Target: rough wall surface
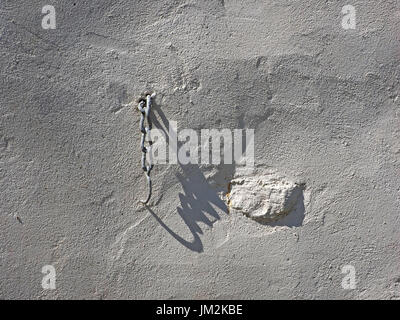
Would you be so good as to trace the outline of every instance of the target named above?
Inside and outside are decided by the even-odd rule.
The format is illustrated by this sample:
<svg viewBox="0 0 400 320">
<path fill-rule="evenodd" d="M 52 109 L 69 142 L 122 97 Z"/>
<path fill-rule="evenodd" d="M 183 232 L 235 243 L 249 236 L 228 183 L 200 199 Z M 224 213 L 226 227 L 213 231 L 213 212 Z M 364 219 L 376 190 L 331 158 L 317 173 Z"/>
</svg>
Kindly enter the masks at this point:
<svg viewBox="0 0 400 320">
<path fill-rule="evenodd" d="M 350 1 L 308 0 L 221 0 L 129 1 L 125 0 L 27 1 L 2 0 L 0 4 L 0 298 L 171 299 L 245 299 L 400 298 L 400 111 L 399 107 L 400 3 L 395 0 L 354 0 Z M 138 203 L 146 194 L 145 178 L 140 165 L 139 113 L 133 106 L 125 106 L 146 90 L 155 90 L 154 125 L 160 128 L 167 128 L 169 121 L 177 121 L 179 129 L 255 128 L 255 163 L 257 170 L 272 170 L 305 186 L 301 202 L 292 213 L 273 223 L 261 223 L 229 209 L 224 197 L 235 174 L 235 165 L 158 165 L 153 169 L 154 193 L 148 208 Z M 52 30 L 42 30 L 42 6 L 55 5 L 58 28 Z M 53 265 L 57 275 L 57 290 L 44 290 L 41 285 L 43 265 Z M 357 27 L 346 31 L 342 26 L 342 7 L 349 3 L 357 9 Z M 349 291 L 342 287 L 343 265 L 355 266 L 357 287 Z"/>
</svg>

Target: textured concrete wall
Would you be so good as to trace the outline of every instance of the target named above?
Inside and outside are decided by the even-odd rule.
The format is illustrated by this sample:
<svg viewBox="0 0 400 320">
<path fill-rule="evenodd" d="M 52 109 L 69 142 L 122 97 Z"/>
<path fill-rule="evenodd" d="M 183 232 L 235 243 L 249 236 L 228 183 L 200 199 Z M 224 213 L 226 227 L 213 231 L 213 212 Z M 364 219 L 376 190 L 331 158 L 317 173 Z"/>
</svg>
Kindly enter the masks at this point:
<svg viewBox="0 0 400 320">
<path fill-rule="evenodd" d="M 399 192 L 400 188 L 400 114 L 399 108 L 400 4 L 395 0 L 354 0 L 350 1 L 308 0 L 219 0 L 131 1 L 125 0 L 27 1 L 1 0 L 0 5 L 0 298 L 137 298 L 247 298 L 400 298 Z M 133 106 L 125 106 L 146 90 L 157 92 L 153 116 L 155 127 L 165 128 L 169 121 L 177 121 L 180 129 L 255 128 L 255 172 L 274 172 L 305 187 L 294 212 L 275 222 L 259 222 L 228 208 L 225 196 L 237 169 L 235 165 L 157 165 L 153 171 L 154 193 L 148 209 L 137 202 L 146 195 L 145 177 L 140 166 L 139 112 Z M 52 264 L 56 273 L 56 290 L 45 290 L 42 286 L 42 268 Z M 43 5 L 54 5 L 56 12 L 56 29 L 42 29 Z M 344 29 L 342 23 L 344 4 L 356 8 L 356 29 Z M 344 289 L 342 269 L 347 264 L 355 268 L 356 289 Z"/>
</svg>

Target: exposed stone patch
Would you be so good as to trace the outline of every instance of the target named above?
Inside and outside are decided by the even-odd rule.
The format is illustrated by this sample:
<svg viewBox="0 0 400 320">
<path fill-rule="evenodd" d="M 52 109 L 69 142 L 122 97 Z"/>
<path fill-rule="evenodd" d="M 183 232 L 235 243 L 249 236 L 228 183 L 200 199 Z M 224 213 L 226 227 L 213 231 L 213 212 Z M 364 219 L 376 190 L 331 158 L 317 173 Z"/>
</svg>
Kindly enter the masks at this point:
<svg viewBox="0 0 400 320">
<path fill-rule="evenodd" d="M 284 177 L 272 173 L 270 174 L 254 175 L 238 177 L 232 180 L 229 187 L 229 192 L 227 196 L 229 208 L 231 212 L 239 212 L 250 218 L 259 222 L 270 222 L 275 221 L 287 215 L 296 208 L 297 203 L 303 199 L 303 193 L 304 185 L 293 182 Z"/>
</svg>

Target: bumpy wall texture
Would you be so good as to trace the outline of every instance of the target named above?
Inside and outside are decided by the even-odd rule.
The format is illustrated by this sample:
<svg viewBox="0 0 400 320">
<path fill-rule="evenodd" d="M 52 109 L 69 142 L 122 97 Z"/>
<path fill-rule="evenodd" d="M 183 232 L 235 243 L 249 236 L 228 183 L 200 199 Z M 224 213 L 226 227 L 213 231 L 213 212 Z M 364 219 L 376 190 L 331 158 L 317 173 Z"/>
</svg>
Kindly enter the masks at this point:
<svg viewBox="0 0 400 320">
<path fill-rule="evenodd" d="M 83 1 L 24 1 L 4 0 L 0 1 L 0 298 L 82 298 L 89 299 L 148 298 L 263 299 L 400 298 L 400 111 L 399 107 L 400 53 L 400 3 L 395 0 L 257 0 Z M 181 129 L 254 129 L 255 171 L 242 174 L 237 165 L 171 164 L 156 165 L 152 172 L 154 191 L 148 208 L 137 202 L 146 195 L 146 182 L 140 164 L 139 112 L 131 102 L 148 89 L 156 92 L 153 125 L 166 131 L 171 120 Z M 46 290 L 41 286 L 44 265 L 53 265 L 56 272 L 56 290 Z M 56 11 L 56 29 L 42 29 L 42 6 L 53 5 Z M 356 29 L 342 28 L 342 7 L 351 4 L 356 10 Z M 344 288 L 342 267 L 348 265 L 355 267 L 356 288 Z"/>
</svg>

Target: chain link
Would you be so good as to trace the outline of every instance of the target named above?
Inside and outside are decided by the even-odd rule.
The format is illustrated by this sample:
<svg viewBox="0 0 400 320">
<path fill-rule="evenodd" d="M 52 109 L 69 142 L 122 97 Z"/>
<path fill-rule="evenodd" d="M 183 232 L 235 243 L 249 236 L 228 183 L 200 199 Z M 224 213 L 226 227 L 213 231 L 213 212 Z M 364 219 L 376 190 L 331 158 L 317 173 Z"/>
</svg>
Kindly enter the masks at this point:
<svg viewBox="0 0 400 320">
<path fill-rule="evenodd" d="M 140 124 L 140 130 L 142 134 L 141 139 L 141 147 L 142 153 L 141 164 L 142 168 L 145 173 L 147 179 L 148 185 L 148 195 L 146 199 L 139 201 L 144 204 L 148 203 L 151 197 L 152 191 L 152 183 L 150 175 L 152 168 L 153 170 L 152 147 L 152 142 L 150 139 L 148 142 L 148 147 L 145 146 L 146 135 L 150 133 L 152 126 L 150 116 L 152 101 L 152 95 L 147 95 L 145 99 L 140 101 L 138 105 L 138 108 L 141 113 Z M 146 165 L 146 156 L 148 153 L 148 160 Z M 145 127 L 145 120 L 147 123 L 147 127 Z"/>
</svg>

